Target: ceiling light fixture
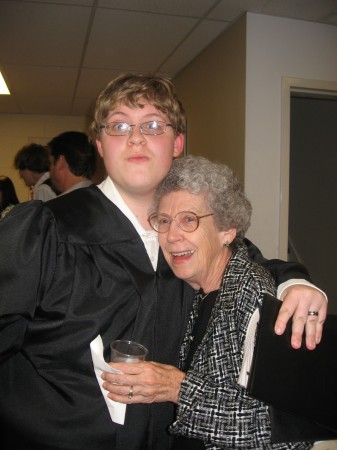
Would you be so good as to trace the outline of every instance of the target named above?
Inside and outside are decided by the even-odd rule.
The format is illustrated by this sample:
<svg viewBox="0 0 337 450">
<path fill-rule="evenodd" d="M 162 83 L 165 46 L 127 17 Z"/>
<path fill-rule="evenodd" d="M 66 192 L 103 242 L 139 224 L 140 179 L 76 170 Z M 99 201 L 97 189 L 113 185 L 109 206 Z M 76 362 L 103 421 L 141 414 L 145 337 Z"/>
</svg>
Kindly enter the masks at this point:
<svg viewBox="0 0 337 450">
<path fill-rule="evenodd" d="M 2 75 L 0 71 L 0 95 L 10 95 L 10 92 Z"/>
</svg>

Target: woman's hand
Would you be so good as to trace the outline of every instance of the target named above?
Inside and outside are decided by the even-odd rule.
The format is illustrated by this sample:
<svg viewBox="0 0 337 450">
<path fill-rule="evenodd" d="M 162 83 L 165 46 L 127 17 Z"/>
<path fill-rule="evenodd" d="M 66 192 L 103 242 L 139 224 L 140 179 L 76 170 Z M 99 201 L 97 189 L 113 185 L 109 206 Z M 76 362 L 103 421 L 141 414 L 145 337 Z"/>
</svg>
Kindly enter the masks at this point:
<svg viewBox="0 0 337 450">
<path fill-rule="evenodd" d="M 168 401 L 177 403 L 181 384 L 185 374 L 173 366 L 152 362 L 141 362 L 137 363 L 108 363 L 114 368 L 124 373 L 121 374 L 115 374 L 104 372 L 101 379 L 105 380 L 103 387 L 109 392 L 108 397 L 113 400 L 122 403 L 144 403 L 163 402 Z"/>
<path fill-rule="evenodd" d="M 283 303 L 280 309 L 275 325 L 275 333 L 281 335 L 284 331 L 288 321 L 293 315 L 292 322 L 292 331 L 291 344 L 294 349 L 300 348 L 302 340 L 302 336 L 305 329 L 306 337 L 306 345 L 309 350 L 313 350 L 321 340 L 323 327 L 327 312 L 327 300 L 321 292 L 314 288 L 303 285 L 294 285 L 287 288 L 282 295 Z M 308 315 L 308 311 L 317 312 L 319 315 Z"/>
</svg>

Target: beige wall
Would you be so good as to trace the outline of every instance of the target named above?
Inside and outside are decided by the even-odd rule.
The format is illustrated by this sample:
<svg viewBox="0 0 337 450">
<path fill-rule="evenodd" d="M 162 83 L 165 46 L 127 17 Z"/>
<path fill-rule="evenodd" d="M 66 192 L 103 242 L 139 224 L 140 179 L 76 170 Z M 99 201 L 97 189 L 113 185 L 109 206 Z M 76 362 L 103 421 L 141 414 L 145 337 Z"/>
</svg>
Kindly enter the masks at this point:
<svg viewBox="0 0 337 450">
<path fill-rule="evenodd" d="M 233 168 L 244 181 L 246 192 L 253 206 L 252 224 L 247 234 L 260 248 L 267 258 L 286 257 L 286 248 L 280 248 L 281 198 L 284 203 L 284 193 L 280 191 L 281 181 L 281 120 L 282 106 L 281 102 L 282 80 L 286 77 L 294 77 L 325 82 L 337 81 L 337 62 L 336 55 L 337 27 L 310 22 L 253 14 L 248 14 L 227 30 L 209 46 L 176 77 L 174 81 L 188 113 L 188 138 L 187 153 L 204 155 L 212 159 L 224 162 Z M 217 130 L 212 132 L 204 131 L 208 129 Z"/>
<path fill-rule="evenodd" d="M 245 102 L 246 20 L 243 16 L 238 22 L 230 27 L 180 73 L 174 80 L 178 94 L 182 101 L 186 110 L 188 122 L 187 141 L 187 153 L 203 156 L 226 163 L 236 171 L 243 180 L 244 175 L 245 129 Z"/>
<path fill-rule="evenodd" d="M 283 169 L 280 164 L 284 156 L 281 152 L 282 134 L 282 81 L 286 76 L 312 81 L 317 85 L 328 82 L 337 82 L 337 27 L 310 22 L 248 13 L 247 18 L 246 104 L 245 189 L 253 205 L 252 224 L 247 234 L 262 250 L 266 257 L 271 258 L 276 257 L 287 258 L 287 239 L 280 248 L 280 226 L 283 222 L 281 215 L 281 202 L 287 201 L 285 191 L 281 191 L 281 178 Z"/>
<path fill-rule="evenodd" d="M 87 131 L 87 118 L 78 116 L 52 116 L 30 115 L 22 115 L 0 114 L 0 175 L 5 175 L 10 177 L 14 183 L 20 201 L 24 201 L 29 199 L 29 191 L 19 176 L 13 165 L 14 158 L 18 150 L 29 143 L 35 142 L 43 145 L 47 143 L 50 139 L 64 131 Z"/>
</svg>

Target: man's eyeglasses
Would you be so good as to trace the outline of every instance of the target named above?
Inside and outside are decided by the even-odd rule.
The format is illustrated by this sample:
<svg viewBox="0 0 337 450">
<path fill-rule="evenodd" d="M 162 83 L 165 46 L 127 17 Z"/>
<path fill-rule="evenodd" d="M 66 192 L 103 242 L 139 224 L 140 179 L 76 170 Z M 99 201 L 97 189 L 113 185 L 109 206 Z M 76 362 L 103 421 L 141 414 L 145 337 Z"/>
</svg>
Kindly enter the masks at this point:
<svg viewBox="0 0 337 450">
<path fill-rule="evenodd" d="M 126 136 L 130 134 L 133 128 L 137 126 L 143 135 L 160 135 L 166 132 L 167 127 L 172 127 L 172 125 L 161 121 L 150 121 L 146 122 L 136 125 L 129 124 L 125 122 L 111 122 L 100 126 L 100 129 L 104 129 L 107 135 L 112 136 Z"/>
<path fill-rule="evenodd" d="M 169 231 L 170 225 L 174 220 L 179 228 L 186 232 L 193 232 L 198 228 L 200 219 L 210 216 L 215 215 L 212 213 L 201 216 L 189 211 L 183 211 L 176 214 L 174 218 L 166 214 L 160 213 L 155 213 L 151 215 L 148 219 L 149 223 L 154 230 L 160 233 L 165 233 Z"/>
</svg>

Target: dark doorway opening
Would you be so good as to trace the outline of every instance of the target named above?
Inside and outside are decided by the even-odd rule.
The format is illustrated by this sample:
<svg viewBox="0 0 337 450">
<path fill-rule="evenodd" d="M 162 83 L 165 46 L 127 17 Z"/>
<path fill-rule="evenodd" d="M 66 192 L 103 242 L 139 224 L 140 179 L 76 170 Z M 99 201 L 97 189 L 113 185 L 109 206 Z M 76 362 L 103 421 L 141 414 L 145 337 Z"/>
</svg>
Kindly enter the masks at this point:
<svg viewBox="0 0 337 450">
<path fill-rule="evenodd" d="M 290 130 L 290 171 L 289 194 L 289 226 L 288 230 L 289 248 L 289 260 L 297 259 L 309 269 L 313 282 L 327 293 L 329 300 L 329 313 L 337 313 L 337 279 L 336 270 L 337 248 L 337 97 L 310 96 L 304 93 L 292 92 L 291 97 Z"/>
</svg>

